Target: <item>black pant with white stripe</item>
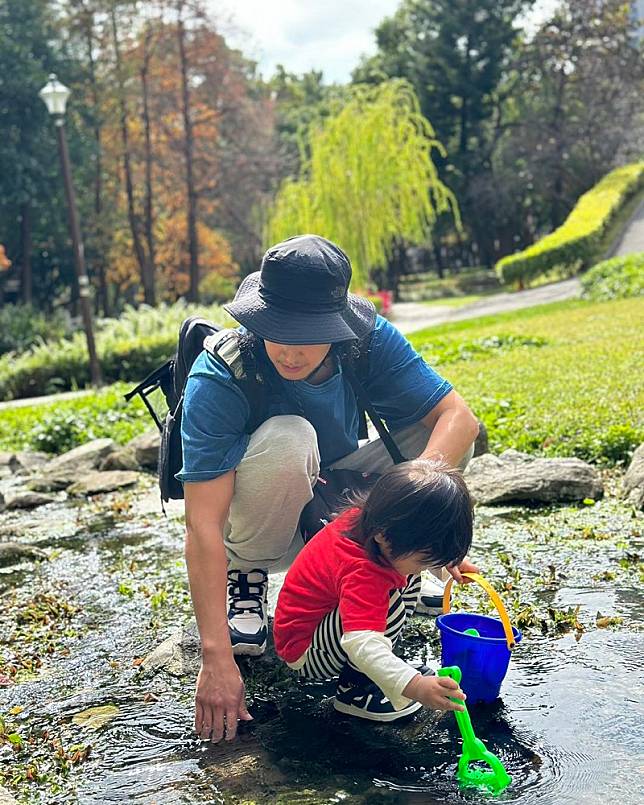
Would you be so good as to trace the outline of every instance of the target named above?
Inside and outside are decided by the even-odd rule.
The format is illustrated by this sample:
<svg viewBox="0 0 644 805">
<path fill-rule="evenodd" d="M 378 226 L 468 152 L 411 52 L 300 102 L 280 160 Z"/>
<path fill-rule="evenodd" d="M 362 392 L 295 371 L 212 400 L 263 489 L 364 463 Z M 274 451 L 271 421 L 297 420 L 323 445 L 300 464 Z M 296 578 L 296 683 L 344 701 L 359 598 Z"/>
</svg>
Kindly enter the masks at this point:
<svg viewBox="0 0 644 805">
<path fill-rule="evenodd" d="M 314 632 L 305 663 L 298 671 L 300 677 L 310 679 L 328 679 L 337 676 L 348 661 L 347 655 L 341 647 L 342 627 L 339 609 L 337 608 L 324 617 Z M 396 589 L 391 591 L 385 634 L 394 644 L 401 632 L 406 618 L 414 612 L 419 596 L 421 585 L 421 575 L 408 576 L 408 586 L 402 590 Z"/>
</svg>

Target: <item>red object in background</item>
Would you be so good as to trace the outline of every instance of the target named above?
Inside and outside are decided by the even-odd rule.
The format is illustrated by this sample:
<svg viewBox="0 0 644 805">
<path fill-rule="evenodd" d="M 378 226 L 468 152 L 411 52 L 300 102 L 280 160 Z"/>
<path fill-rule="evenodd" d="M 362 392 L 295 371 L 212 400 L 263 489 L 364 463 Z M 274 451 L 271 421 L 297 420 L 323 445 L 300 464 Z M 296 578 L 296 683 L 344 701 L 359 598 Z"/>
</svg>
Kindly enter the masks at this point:
<svg viewBox="0 0 644 805">
<path fill-rule="evenodd" d="M 393 303 L 393 290 L 380 290 L 376 291 L 374 295 L 378 297 L 382 300 L 382 315 L 387 316 L 391 311 Z"/>
</svg>

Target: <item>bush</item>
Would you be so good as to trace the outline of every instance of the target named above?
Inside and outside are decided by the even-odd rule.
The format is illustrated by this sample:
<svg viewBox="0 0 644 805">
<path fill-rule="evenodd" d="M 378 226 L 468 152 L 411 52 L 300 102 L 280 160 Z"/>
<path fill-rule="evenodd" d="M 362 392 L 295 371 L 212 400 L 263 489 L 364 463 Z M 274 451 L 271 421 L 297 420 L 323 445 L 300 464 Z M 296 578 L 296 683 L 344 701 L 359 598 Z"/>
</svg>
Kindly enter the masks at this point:
<svg viewBox="0 0 644 805">
<path fill-rule="evenodd" d="M 215 303 L 222 304 L 233 299 L 238 285 L 238 280 L 223 276 L 215 271 L 210 271 L 201 281 L 199 285 L 200 297 L 205 304 L 211 304 Z"/>
<path fill-rule="evenodd" d="M 177 303 L 171 306 L 152 308 L 144 306 L 138 309 L 129 308 L 119 319 L 107 319 L 97 322 L 96 343 L 105 382 L 140 380 L 175 352 L 180 324 L 187 316 L 198 314 L 224 325 L 230 325 L 232 321 L 219 306 L 206 307 Z M 90 377 L 85 335 L 79 331 L 69 339 L 39 344 L 17 358 L 9 356 L 0 357 L 0 399 L 5 400 L 46 394 L 83 387 L 89 384 Z"/>
<path fill-rule="evenodd" d="M 641 328 L 641 301 L 628 299 L 597 303 L 576 300 L 436 327 L 410 335 L 411 342 L 431 359 L 432 353 L 439 356 L 439 372 L 449 379 L 488 429 L 491 450 L 496 453 L 511 448 L 547 456 L 572 456 L 607 465 L 628 461 L 633 451 L 644 439 L 644 388 L 635 380 L 641 375 L 640 356 L 644 350 L 644 335 Z"/>
<path fill-rule="evenodd" d="M 5 305 L 0 308 L 0 356 L 9 352 L 23 352 L 34 345 L 48 341 L 55 341 L 63 338 L 71 333 L 71 321 L 61 310 L 49 315 L 35 309 L 30 305 L 16 305 Z"/>
<path fill-rule="evenodd" d="M 581 268 L 591 266 L 600 256 L 606 233 L 616 216 L 627 201 L 644 186 L 644 161 L 613 170 L 588 192 L 581 196 L 576 205 L 562 226 L 521 252 L 505 257 L 496 264 L 496 271 L 503 284 L 515 281 L 526 282 L 555 268 L 561 268 L 571 275 Z"/>
<path fill-rule="evenodd" d="M 598 263 L 581 278 L 584 297 L 595 301 L 636 297 L 644 295 L 644 251 L 630 255 L 612 258 Z"/>
</svg>

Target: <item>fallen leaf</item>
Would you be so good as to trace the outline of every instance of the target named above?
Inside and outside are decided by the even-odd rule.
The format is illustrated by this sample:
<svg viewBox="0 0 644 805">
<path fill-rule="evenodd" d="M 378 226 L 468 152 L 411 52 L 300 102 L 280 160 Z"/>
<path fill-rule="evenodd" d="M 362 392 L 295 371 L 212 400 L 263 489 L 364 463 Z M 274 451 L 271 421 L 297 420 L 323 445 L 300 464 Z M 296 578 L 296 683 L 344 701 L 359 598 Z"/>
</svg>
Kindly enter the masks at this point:
<svg viewBox="0 0 644 805">
<path fill-rule="evenodd" d="M 8 711 L 10 715 L 17 715 L 23 712 L 24 708 L 21 706 L 15 706 Z"/>
<path fill-rule="evenodd" d="M 158 696 L 151 692 L 148 692 L 144 695 L 143 700 L 146 703 L 152 702 L 155 702 L 159 700 Z"/>
<path fill-rule="evenodd" d="M 143 663 L 145 658 L 139 657 L 140 658 L 135 658 L 132 663 L 133 666 L 136 667 L 140 666 Z"/>
<path fill-rule="evenodd" d="M 119 708 L 114 705 L 107 705 L 87 709 L 76 714 L 72 717 L 72 722 L 80 726 L 85 726 L 92 729 L 98 729 L 114 718 L 119 712 Z"/>
</svg>

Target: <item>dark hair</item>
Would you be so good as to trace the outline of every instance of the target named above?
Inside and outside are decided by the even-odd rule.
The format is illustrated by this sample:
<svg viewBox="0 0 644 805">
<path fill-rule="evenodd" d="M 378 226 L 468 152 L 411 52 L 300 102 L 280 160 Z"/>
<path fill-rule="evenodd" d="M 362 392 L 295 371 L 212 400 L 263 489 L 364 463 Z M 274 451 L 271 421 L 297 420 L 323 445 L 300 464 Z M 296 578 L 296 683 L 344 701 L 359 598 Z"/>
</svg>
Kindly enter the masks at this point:
<svg viewBox="0 0 644 805">
<path fill-rule="evenodd" d="M 362 498 L 355 498 L 350 502 L 360 509 L 345 535 L 362 545 L 370 558 L 380 564 L 387 564 L 375 536 L 383 535 L 387 541 L 391 558 L 398 558 L 417 552 L 425 555 L 428 562 L 437 567 L 458 563 L 465 557 L 471 545 L 473 526 L 473 505 L 466 485 L 460 472 L 443 462 L 417 459 L 397 465 L 380 477 L 367 495 Z"/>
</svg>

